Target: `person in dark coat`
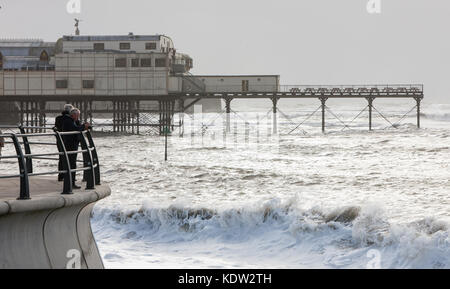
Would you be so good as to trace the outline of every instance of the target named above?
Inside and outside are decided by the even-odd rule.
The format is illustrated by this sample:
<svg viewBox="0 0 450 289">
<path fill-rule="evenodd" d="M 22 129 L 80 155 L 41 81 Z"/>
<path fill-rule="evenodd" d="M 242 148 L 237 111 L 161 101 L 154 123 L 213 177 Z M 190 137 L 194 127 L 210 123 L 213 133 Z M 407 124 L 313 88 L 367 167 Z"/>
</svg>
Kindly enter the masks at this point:
<svg viewBox="0 0 450 289">
<path fill-rule="evenodd" d="M 57 129 L 57 130 L 61 132 L 62 130 L 63 121 L 63 117 L 66 115 L 70 115 L 70 113 L 73 108 L 74 107 L 70 104 L 66 104 L 62 113 L 55 118 L 55 126 Z"/>
<path fill-rule="evenodd" d="M 62 113 L 55 118 L 55 126 L 57 130 L 57 131 L 62 132 L 63 130 L 63 119 L 65 115 L 69 115 L 70 117 L 70 112 L 73 108 L 74 107 L 70 104 L 66 104 Z M 59 157 L 58 170 L 61 171 L 63 170 L 63 158 L 65 157 L 60 155 Z M 63 181 L 64 177 L 64 174 L 58 174 L 58 181 Z"/>
<path fill-rule="evenodd" d="M 81 125 L 79 123 L 80 110 L 73 108 L 70 113 L 70 115 L 63 115 L 62 130 L 63 132 L 80 131 L 80 132 L 86 130 L 90 127 L 90 123 L 86 123 Z M 78 151 L 79 144 L 80 140 L 80 135 L 64 135 L 62 136 L 66 151 Z M 77 153 L 68 155 L 71 169 L 76 169 Z M 72 172 L 72 180 L 74 189 L 81 189 L 75 183 L 76 172 Z"/>
</svg>

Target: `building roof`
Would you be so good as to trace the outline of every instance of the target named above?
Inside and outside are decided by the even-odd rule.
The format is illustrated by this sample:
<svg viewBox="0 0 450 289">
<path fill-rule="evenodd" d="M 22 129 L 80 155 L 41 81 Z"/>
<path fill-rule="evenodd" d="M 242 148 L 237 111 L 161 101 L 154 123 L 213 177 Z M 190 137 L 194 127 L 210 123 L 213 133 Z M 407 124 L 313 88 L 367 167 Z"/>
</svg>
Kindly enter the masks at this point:
<svg viewBox="0 0 450 289">
<path fill-rule="evenodd" d="M 84 36 L 63 36 L 63 40 L 66 41 L 134 41 L 138 40 L 143 41 L 159 41 L 162 35 L 115 35 L 105 36 L 101 35 L 87 36 L 82 35 Z"/>
<path fill-rule="evenodd" d="M 0 47 L 5 47 L 5 48 L 9 47 L 14 48 L 23 48 L 42 47 L 52 47 L 56 44 L 52 42 L 45 42 L 41 39 L 0 39 Z"/>
</svg>

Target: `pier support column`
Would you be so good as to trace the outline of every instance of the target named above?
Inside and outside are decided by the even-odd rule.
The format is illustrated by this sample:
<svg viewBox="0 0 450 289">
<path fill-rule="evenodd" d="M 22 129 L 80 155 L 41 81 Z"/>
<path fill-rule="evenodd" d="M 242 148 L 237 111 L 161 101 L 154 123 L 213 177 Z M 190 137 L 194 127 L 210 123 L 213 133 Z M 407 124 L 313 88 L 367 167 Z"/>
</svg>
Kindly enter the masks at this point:
<svg viewBox="0 0 450 289">
<path fill-rule="evenodd" d="M 111 102 L 113 103 L 113 132 L 116 132 L 116 101 Z"/>
<path fill-rule="evenodd" d="M 373 130 L 372 129 L 372 118 L 373 104 L 373 100 L 376 98 L 369 97 L 367 98 L 366 98 L 368 102 L 369 114 L 369 131 Z"/>
<path fill-rule="evenodd" d="M 46 123 L 46 113 L 45 115 L 46 102 L 44 101 L 40 101 L 39 104 L 39 125 L 40 127 L 44 127 Z M 39 129 L 40 134 L 42 131 L 43 133 L 42 129 Z"/>
<path fill-rule="evenodd" d="M 175 100 L 172 100 L 170 103 L 170 118 L 171 122 L 170 123 L 171 127 L 171 131 L 172 133 L 175 129 L 174 119 L 175 109 Z"/>
<path fill-rule="evenodd" d="M 226 109 L 226 132 L 229 133 L 231 132 L 231 104 L 232 98 L 227 98 L 225 99 Z"/>
<path fill-rule="evenodd" d="M 121 122 L 122 122 L 121 130 L 122 132 L 126 132 L 127 118 L 127 112 L 126 114 L 127 108 L 127 103 L 126 101 L 122 101 L 122 118 Z"/>
<path fill-rule="evenodd" d="M 325 116 L 326 102 L 328 98 L 326 97 L 320 97 L 319 100 L 320 100 L 322 105 L 321 104 L 322 112 L 322 132 L 325 133 Z"/>
<path fill-rule="evenodd" d="M 139 112 L 140 112 L 141 103 L 138 99 L 138 101 L 136 101 L 136 132 L 139 136 L 140 130 L 140 125 L 141 127 L 140 120 L 140 116 Z"/>
<path fill-rule="evenodd" d="M 27 101 L 25 102 L 24 113 L 25 115 L 23 119 L 24 119 L 25 123 L 25 126 L 28 126 L 29 124 L 29 102 Z"/>
<path fill-rule="evenodd" d="M 34 120 L 33 125 L 34 127 L 38 127 L 39 125 L 39 111 L 40 113 L 39 106 L 39 102 L 35 101 L 33 103 L 33 108 Z M 38 129 L 34 129 L 33 132 L 34 133 L 38 133 L 39 131 Z"/>
<path fill-rule="evenodd" d="M 121 103 L 121 112 L 122 110 L 121 117 L 121 132 L 126 132 L 126 103 L 127 102 L 123 101 Z"/>
<path fill-rule="evenodd" d="M 180 114 L 179 133 L 179 137 L 184 137 L 184 120 L 185 112 L 184 103 L 185 103 L 184 99 L 179 99 L 179 108 Z"/>
<path fill-rule="evenodd" d="M 134 135 L 135 133 L 135 115 L 136 107 L 136 103 L 137 102 L 134 101 L 130 102 L 130 118 L 132 134 Z"/>
<path fill-rule="evenodd" d="M 20 103 L 20 122 L 21 126 L 24 126 L 24 110 L 25 110 L 24 106 L 24 102 L 22 100 Z"/>
<path fill-rule="evenodd" d="M 122 124 L 122 103 L 123 102 L 119 101 L 117 103 L 117 131 L 120 132 L 121 132 L 122 126 L 121 128 Z"/>
<path fill-rule="evenodd" d="M 277 124 L 277 105 L 279 98 L 275 97 L 271 99 L 273 104 L 273 134 L 277 134 L 278 133 Z"/>
<path fill-rule="evenodd" d="M 132 130 L 131 131 L 133 135 L 134 133 L 134 123 L 133 119 L 135 119 L 131 116 L 133 116 L 134 106 L 134 102 L 132 101 L 128 101 L 128 131 Z"/>
<path fill-rule="evenodd" d="M 89 101 L 89 113 L 88 111 L 89 117 L 89 122 L 92 126 L 93 120 L 93 112 L 92 114 L 93 108 L 93 101 Z"/>
<path fill-rule="evenodd" d="M 84 123 L 88 122 L 88 113 L 89 115 L 88 108 L 88 101 L 84 100 L 82 103 L 82 116 L 81 120 L 82 119 Z"/>
<path fill-rule="evenodd" d="M 422 98 L 418 97 L 415 98 L 417 105 L 417 128 L 420 128 L 421 127 L 420 118 L 421 106 L 421 102 Z"/>
</svg>

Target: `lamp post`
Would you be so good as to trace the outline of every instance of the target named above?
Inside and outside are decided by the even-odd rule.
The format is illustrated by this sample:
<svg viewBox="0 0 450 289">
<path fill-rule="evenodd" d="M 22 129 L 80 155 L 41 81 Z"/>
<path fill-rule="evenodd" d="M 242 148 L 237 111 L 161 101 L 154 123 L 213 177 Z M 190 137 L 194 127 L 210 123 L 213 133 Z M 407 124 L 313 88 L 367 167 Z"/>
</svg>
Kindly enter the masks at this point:
<svg viewBox="0 0 450 289">
<path fill-rule="evenodd" d="M 164 130 L 165 140 L 165 161 L 169 160 L 168 159 L 168 135 L 170 132 L 170 131 L 169 127 L 165 126 Z"/>
</svg>

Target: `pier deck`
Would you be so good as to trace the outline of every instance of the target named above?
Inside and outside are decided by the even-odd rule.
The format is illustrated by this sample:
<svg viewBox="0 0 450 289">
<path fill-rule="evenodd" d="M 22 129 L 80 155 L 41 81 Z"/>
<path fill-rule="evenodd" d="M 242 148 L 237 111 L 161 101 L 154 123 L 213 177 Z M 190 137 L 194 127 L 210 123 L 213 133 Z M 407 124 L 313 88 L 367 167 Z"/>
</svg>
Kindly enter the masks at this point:
<svg viewBox="0 0 450 289">
<path fill-rule="evenodd" d="M 366 99 L 368 103 L 369 119 L 369 130 L 372 130 L 372 112 L 374 100 L 378 98 L 389 99 L 410 99 L 414 101 L 417 109 L 417 127 L 420 127 L 420 108 L 421 102 L 424 97 L 424 88 L 422 84 L 388 84 L 386 85 L 285 85 L 270 87 L 260 86 L 255 90 L 250 90 L 235 86 L 225 86 L 210 88 L 203 91 L 170 93 L 163 95 L 83 95 L 32 95 L 31 94 L 0 96 L 0 101 L 17 102 L 20 116 L 21 124 L 25 126 L 45 126 L 46 114 L 55 114 L 55 109 L 51 110 L 46 107 L 46 102 L 60 102 L 71 103 L 82 110 L 81 119 L 85 121 L 91 121 L 97 115 L 108 113 L 112 114 L 112 126 L 114 132 L 130 132 L 139 134 L 139 127 L 157 127 L 161 135 L 169 127 L 172 131 L 175 126 L 184 126 L 182 121 L 177 125 L 173 123 L 173 116 L 177 113 L 184 113 L 201 100 L 214 99 L 222 99 L 228 116 L 231 112 L 231 102 L 236 99 L 268 99 L 272 101 L 274 117 L 274 133 L 278 132 L 276 126 L 277 103 L 282 99 L 318 99 L 322 106 L 322 131 L 325 131 L 325 117 L 326 103 L 328 99 Z M 149 109 L 140 104 L 145 101 L 152 101 L 156 103 L 156 108 Z M 93 102 L 108 102 L 108 108 L 99 108 L 93 107 Z M 227 118 L 227 128 L 229 125 L 229 117 Z"/>
</svg>

